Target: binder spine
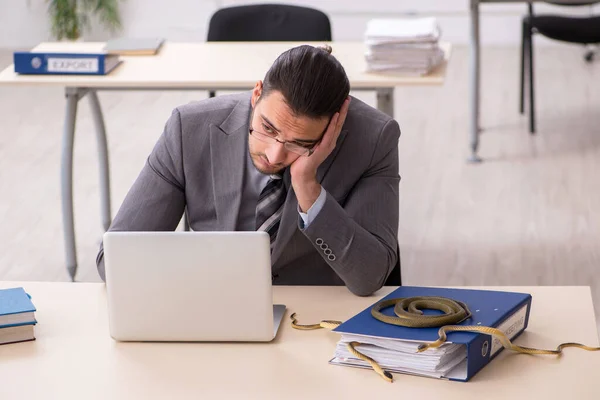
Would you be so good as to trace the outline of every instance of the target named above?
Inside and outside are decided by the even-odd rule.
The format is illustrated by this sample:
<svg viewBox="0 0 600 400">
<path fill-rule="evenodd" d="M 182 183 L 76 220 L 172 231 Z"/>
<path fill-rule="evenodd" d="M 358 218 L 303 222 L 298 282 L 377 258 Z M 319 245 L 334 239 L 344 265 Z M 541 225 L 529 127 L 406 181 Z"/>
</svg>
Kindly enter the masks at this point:
<svg viewBox="0 0 600 400">
<path fill-rule="evenodd" d="M 467 344 L 467 377 L 465 381 L 469 380 L 486 365 L 501 352 L 504 348 L 499 340 L 491 335 L 479 334 L 474 340 Z M 531 296 L 521 303 L 509 314 L 501 321 L 493 327 L 498 329 L 504 333 L 511 341 L 519 336 L 527 328 L 531 305 Z"/>
<path fill-rule="evenodd" d="M 56 53 L 14 52 L 14 64 L 15 72 L 21 74 L 43 74 L 50 75 L 54 74 L 67 75 L 105 75 L 105 54 L 78 54 Z"/>
</svg>

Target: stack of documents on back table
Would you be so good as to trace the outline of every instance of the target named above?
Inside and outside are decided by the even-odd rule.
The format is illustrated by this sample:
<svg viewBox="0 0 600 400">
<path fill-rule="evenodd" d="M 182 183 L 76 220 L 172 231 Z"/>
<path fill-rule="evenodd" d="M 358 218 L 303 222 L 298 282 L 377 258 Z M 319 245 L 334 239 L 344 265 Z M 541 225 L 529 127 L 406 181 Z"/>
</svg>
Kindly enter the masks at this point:
<svg viewBox="0 0 600 400">
<path fill-rule="evenodd" d="M 367 72 L 403 73 L 417 75 L 425 75 L 438 66 L 444 59 L 444 52 L 439 46 L 440 30 L 436 18 L 428 18 L 386 19 L 374 19 L 369 21 L 365 35 Z"/>
</svg>

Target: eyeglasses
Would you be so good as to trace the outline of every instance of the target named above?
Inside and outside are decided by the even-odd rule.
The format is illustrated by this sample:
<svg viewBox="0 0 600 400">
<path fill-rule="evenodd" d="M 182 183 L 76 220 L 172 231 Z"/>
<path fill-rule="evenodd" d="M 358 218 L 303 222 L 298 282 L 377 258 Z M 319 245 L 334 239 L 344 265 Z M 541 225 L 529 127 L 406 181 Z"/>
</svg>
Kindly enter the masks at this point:
<svg viewBox="0 0 600 400">
<path fill-rule="evenodd" d="M 319 142 L 309 145 L 303 145 L 296 143 L 292 141 L 284 141 L 277 139 L 276 135 L 264 133 L 256 130 L 251 127 L 250 126 L 249 133 L 257 139 L 263 142 L 271 144 L 278 143 L 283 144 L 285 149 L 296 154 L 303 156 L 310 156 L 314 152 L 314 148 Z"/>
</svg>

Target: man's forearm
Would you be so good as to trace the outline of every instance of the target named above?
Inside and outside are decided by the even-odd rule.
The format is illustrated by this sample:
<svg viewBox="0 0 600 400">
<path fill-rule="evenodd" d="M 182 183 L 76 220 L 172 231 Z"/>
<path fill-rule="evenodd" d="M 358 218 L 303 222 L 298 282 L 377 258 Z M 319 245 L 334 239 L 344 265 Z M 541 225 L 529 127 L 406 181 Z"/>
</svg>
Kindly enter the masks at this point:
<svg viewBox="0 0 600 400">
<path fill-rule="evenodd" d="M 370 232 L 362 226 L 344 210 L 331 195 L 327 193 L 327 199 L 321 211 L 315 220 L 303 231 L 323 258 L 345 283 L 349 290 L 358 295 L 369 295 L 380 288 L 397 262 L 397 230 L 393 224 L 389 225 L 389 221 L 397 221 L 398 206 L 394 208 L 386 206 L 389 210 L 389 218 L 379 218 L 380 222 L 377 226 L 377 236 Z M 364 215 L 374 216 L 378 214 L 375 210 L 371 213 L 366 204 L 367 209 L 363 209 Z"/>
<path fill-rule="evenodd" d="M 305 176 L 296 176 L 292 175 L 292 184 L 301 212 L 307 213 L 307 212 L 317 199 L 321 191 L 321 187 L 316 178 L 316 171 L 311 171 Z"/>
</svg>

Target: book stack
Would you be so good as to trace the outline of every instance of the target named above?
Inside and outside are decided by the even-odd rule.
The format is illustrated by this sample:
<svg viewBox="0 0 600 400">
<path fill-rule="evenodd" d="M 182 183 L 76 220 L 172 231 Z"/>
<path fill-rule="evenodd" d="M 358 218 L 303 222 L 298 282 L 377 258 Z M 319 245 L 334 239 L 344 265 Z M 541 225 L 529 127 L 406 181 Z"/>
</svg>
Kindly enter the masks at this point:
<svg viewBox="0 0 600 400">
<path fill-rule="evenodd" d="M 29 295 L 25 292 L 23 288 L 13 288 L 9 289 L 0 289 L 0 344 L 4 344 L 35 340 L 34 327 L 37 322 L 34 314 L 36 310 Z"/>
<path fill-rule="evenodd" d="M 374 19 L 369 21 L 365 33 L 367 72 L 397 73 L 411 75 L 426 75 L 444 61 L 444 52 L 439 46 L 440 30 L 436 18 L 429 18 L 385 19 Z"/>
<path fill-rule="evenodd" d="M 346 344 L 350 342 L 361 343 L 354 348 L 374 360 L 386 371 L 467 382 L 503 349 L 502 343 L 495 337 L 480 332 L 449 332 L 446 340 L 440 347 L 428 348 L 423 352 L 418 351 L 420 345 L 435 342 L 439 336 L 439 327 L 416 328 L 390 324 L 375 318 L 372 314 L 373 305 L 332 330 L 342 334 L 330 363 L 336 365 L 364 368 L 371 368 L 370 364 L 352 354 Z M 441 297 L 463 303 L 471 315 L 457 325 L 496 327 L 512 340 L 527 328 L 532 298 L 530 294 L 498 291 L 417 287 L 402 286 L 381 300 L 402 299 L 420 297 Z M 394 306 L 381 310 L 384 315 L 395 317 Z M 442 315 L 442 311 L 422 309 L 424 315 Z"/>
</svg>

